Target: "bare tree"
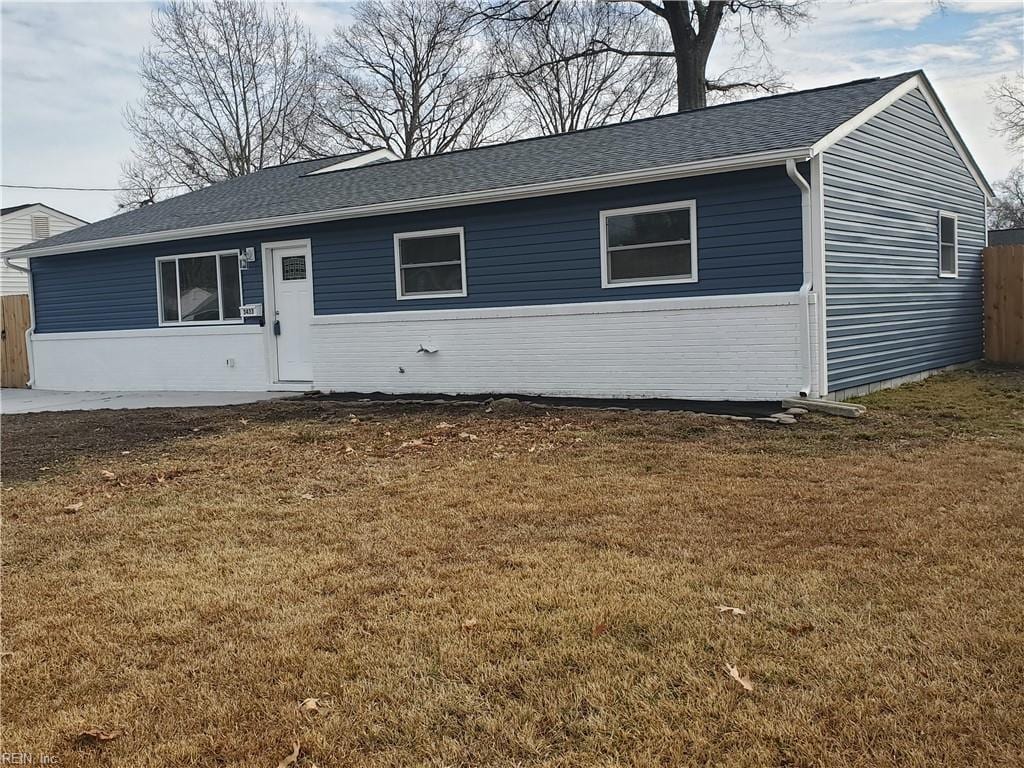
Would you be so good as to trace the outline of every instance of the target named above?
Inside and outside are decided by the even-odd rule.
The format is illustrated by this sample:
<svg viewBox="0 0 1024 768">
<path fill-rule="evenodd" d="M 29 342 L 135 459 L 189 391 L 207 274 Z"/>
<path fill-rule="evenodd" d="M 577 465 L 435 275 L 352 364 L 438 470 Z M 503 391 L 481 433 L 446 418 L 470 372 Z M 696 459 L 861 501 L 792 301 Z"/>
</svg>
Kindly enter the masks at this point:
<svg viewBox="0 0 1024 768">
<path fill-rule="evenodd" d="M 307 156 L 315 123 L 319 69 L 313 38 L 283 5 L 269 6 L 254 0 L 168 0 L 153 15 L 154 44 L 141 55 L 140 72 L 145 93 L 140 102 L 125 109 L 125 122 L 135 141 L 132 159 L 124 167 L 122 203 L 138 205 L 155 198 L 161 186 L 168 184 L 193 189 Z"/>
<path fill-rule="evenodd" d="M 171 183 L 158 167 L 147 165 L 134 158 L 123 163 L 121 167 L 121 191 L 116 195 L 117 207 L 121 209 L 133 209 L 148 205 L 177 191 L 188 191 L 184 187 Z"/>
<path fill-rule="evenodd" d="M 993 105 L 996 121 L 994 128 L 999 133 L 1005 136 L 1011 145 L 1024 150 L 1024 72 L 1011 77 L 1005 76 L 989 89 L 988 96 Z"/>
<path fill-rule="evenodd" d="M 996 199 L 989 211 L 989 226 L 994 229 L 1019 228 L 1024 228 L 1024 167 L 1016 166 L 1004 180 L 995 184 Z"/>
<path fill-rule="evenodd" d="M 677 108 L 683 110 L 706 107 L 709 92 L 728 93 L 754 90 L 775 91 L 782 85 L 769 66 L 769 49 L 766 34 L 772 24 L 791 31 L 810 18 L 811 0 L 610 0 L 634 4 L 660 21 L 668 32 L 670 45 L 663 47 L 625 46 L 596 35 L 576 51 L 551 60 L 548 65 L 589 57 L 612 55 L 624 57 L 667 59 L 675 65 Z M 486 21 L 511 26 L 513 35 L 516 27 L 544 20 L 552 15 L 565 0 L 476 0 L 475 16 Z M 718 77 L 709 77 L 707 70 L 712 49 L 724 29 L 739 43 L 746 60 Z M 767 67 L 767 73 L 757 74 Z"/>
<path fill-rule="evenodd" d="M 659 114 L 671 105 L 674 93 L 671 66 L 667 59 L 643 59 L 618 55 L 573 57 L 574 53 L 586 47 L 592 40 L 601 39 L 620 49 L 652 48 L 666 46 L 666 35 L 643 9 L 607 3 L 561 3 L 549 13 L 526 24 L 514 35 L 500 34 L 506 30 L 491 30 L 491 45 L 518 98 L 526 103 L 525 118 L 527 130 L 547 134 L 560 133 Z"/>
<path fill-rule="evenodd" d="M 335 30 L 335 39 L 326 51 L 326 84 L 321 115 L 327 131 L 340 146 L 358 149 L 385 147 L 406 158 L 477 146 L 506 138 L 510 128 L 505 116 L 508 88 L 496 77 L 491 60 L 473 34 L 473 22 L 453 0 L 362 0 L 353 7 L 354 23 Z"/>
</svg>

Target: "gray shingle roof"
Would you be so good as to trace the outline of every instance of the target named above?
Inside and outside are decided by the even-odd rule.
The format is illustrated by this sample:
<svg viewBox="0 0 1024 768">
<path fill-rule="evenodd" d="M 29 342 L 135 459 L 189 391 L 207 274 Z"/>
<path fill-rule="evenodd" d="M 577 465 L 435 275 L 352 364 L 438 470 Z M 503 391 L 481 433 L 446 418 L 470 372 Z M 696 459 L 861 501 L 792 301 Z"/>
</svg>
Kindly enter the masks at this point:
<svg viewBox="0 0 1024 768">
<path fill-rule="evenodd" d="M 558 181 L 778 150 L 807 148 L 918 72 L 868 79 L 834 86 L 743 101 L 615 125 L 420 158 L 376 164 L 310 176 L 311 172 L 338 162 L 338 158 L 321 159 L 270 168 L 84 226 L 32 244 L 31 249 L 135 235 L 150 235 L 158 242 L 161 232 L 226 223 L 250 220 Z"/>
</svg>

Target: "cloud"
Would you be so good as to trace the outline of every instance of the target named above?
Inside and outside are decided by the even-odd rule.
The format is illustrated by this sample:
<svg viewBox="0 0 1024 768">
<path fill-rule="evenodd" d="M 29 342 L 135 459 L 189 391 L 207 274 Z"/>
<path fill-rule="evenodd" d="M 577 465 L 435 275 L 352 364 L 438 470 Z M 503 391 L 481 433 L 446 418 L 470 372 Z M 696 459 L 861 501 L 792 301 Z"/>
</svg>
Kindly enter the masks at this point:
<svg viewBox="0 0 1024 768">
<path fill-rule="evenodd" d="M 4 3 L 2 7 L 2 80 L 4 99 L 2 122 L 3 179 L 6 183 L 75 186 L 116 186 L 121 161 L 128 155 L 129 138 L 121 124 L 121 108 L 141 94 L 137 74 L 138 55 L 150 39 L 150 6 L 137 3 L 107 4 Z M 112 194 L 3 190 L 4 205 L 43 200 L 88 219 L 102 218 L 116 211 Z"/>
<path fill-rule="evenodd" d="M 1019 0 L 946 0 L 947 5 L 950 9 L 966 13 L 978 14 L 995 13 L 1004 13 L 1018 9 L 1021 6 Z"/>
<path fill-rule="evenodd" d="M 331 37 L 336 26 L 346 24 L 351 21 L 351 3 L 332 3 L 298 2 L 290 4 L 290 8 L 298 17 L 313 33 L 318 40 L 325 41 Z"/>
<path fill-rule="evenodd" d="M 938 10 L 931 2 L 880 0 L 869 2 L 857 2 L 852 0 L 847 3 L 827 3 L 822 6 L 819 14 L 819 18 L 826 18 L 834 24 L 844 26 L 848 29 L 850 24 L 859 24 L 882 29 L 897 29 L 914 30 L 926 19 Z"/>
</svg>

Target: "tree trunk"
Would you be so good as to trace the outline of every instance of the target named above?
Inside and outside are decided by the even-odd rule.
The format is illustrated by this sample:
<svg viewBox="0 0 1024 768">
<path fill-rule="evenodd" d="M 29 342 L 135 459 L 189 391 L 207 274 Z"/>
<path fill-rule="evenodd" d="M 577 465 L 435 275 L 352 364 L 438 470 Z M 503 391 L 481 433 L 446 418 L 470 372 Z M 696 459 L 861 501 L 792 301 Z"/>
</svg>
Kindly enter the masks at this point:
<svg viewBox="0 0 1024 768">
<path fill-rule="evenodd" d="M 677 111 L 684 111 L 706 107 L 706 77 L 707 55 L 697 50 L 681 50 L 677 48 L 675 58 L 677 89 Z"/>
</svg>

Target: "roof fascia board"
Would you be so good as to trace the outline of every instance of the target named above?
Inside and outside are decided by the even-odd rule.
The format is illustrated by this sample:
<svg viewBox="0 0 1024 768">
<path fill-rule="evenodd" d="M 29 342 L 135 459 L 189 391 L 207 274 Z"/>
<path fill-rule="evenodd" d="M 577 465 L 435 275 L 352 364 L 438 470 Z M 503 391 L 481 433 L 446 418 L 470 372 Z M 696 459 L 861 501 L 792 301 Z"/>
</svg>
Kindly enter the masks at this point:
<svg viewBox="0 0 1024 768">
<path fill-rule="evenodd" d="M 351 168 L 355 168 L 384 161 L 392 161 L 400 159 L 395 153 L 385 148 L 371 151 L 350 159 L 310 172 L 304 176 L 309 176 L 333 172 Z"/>
<path fill-rule="evenodd" d="M 788 160 L 805 161 L 811 156 L 810 148 L 804 147 L 735 156 L 647 169 L 472 192 L 381 203 L 337 209 L 241 221 L 78 242 L 21 251 L 14 256 L 31 258 L 169 241 L 199 237 L 232 234 L 341 220 L 505 201 L 667 180 L 714 173 L 744 170 L 783 164 Z"/>
<path fill-rule="evenodd" d="M 916 74 L 897 86 L 884 96 L 852 118 L 844 122 L 813 145 L 811 149 L 812 156 L 820 154 L 859 128 L 915 89 L 919 90 L 935 114 L 945 132 L 970 173 L 989 201 L 994 200 L 994 192 L 954 126 L 942 104 L 927 78 L 920 74 Z"/>
</svg>

